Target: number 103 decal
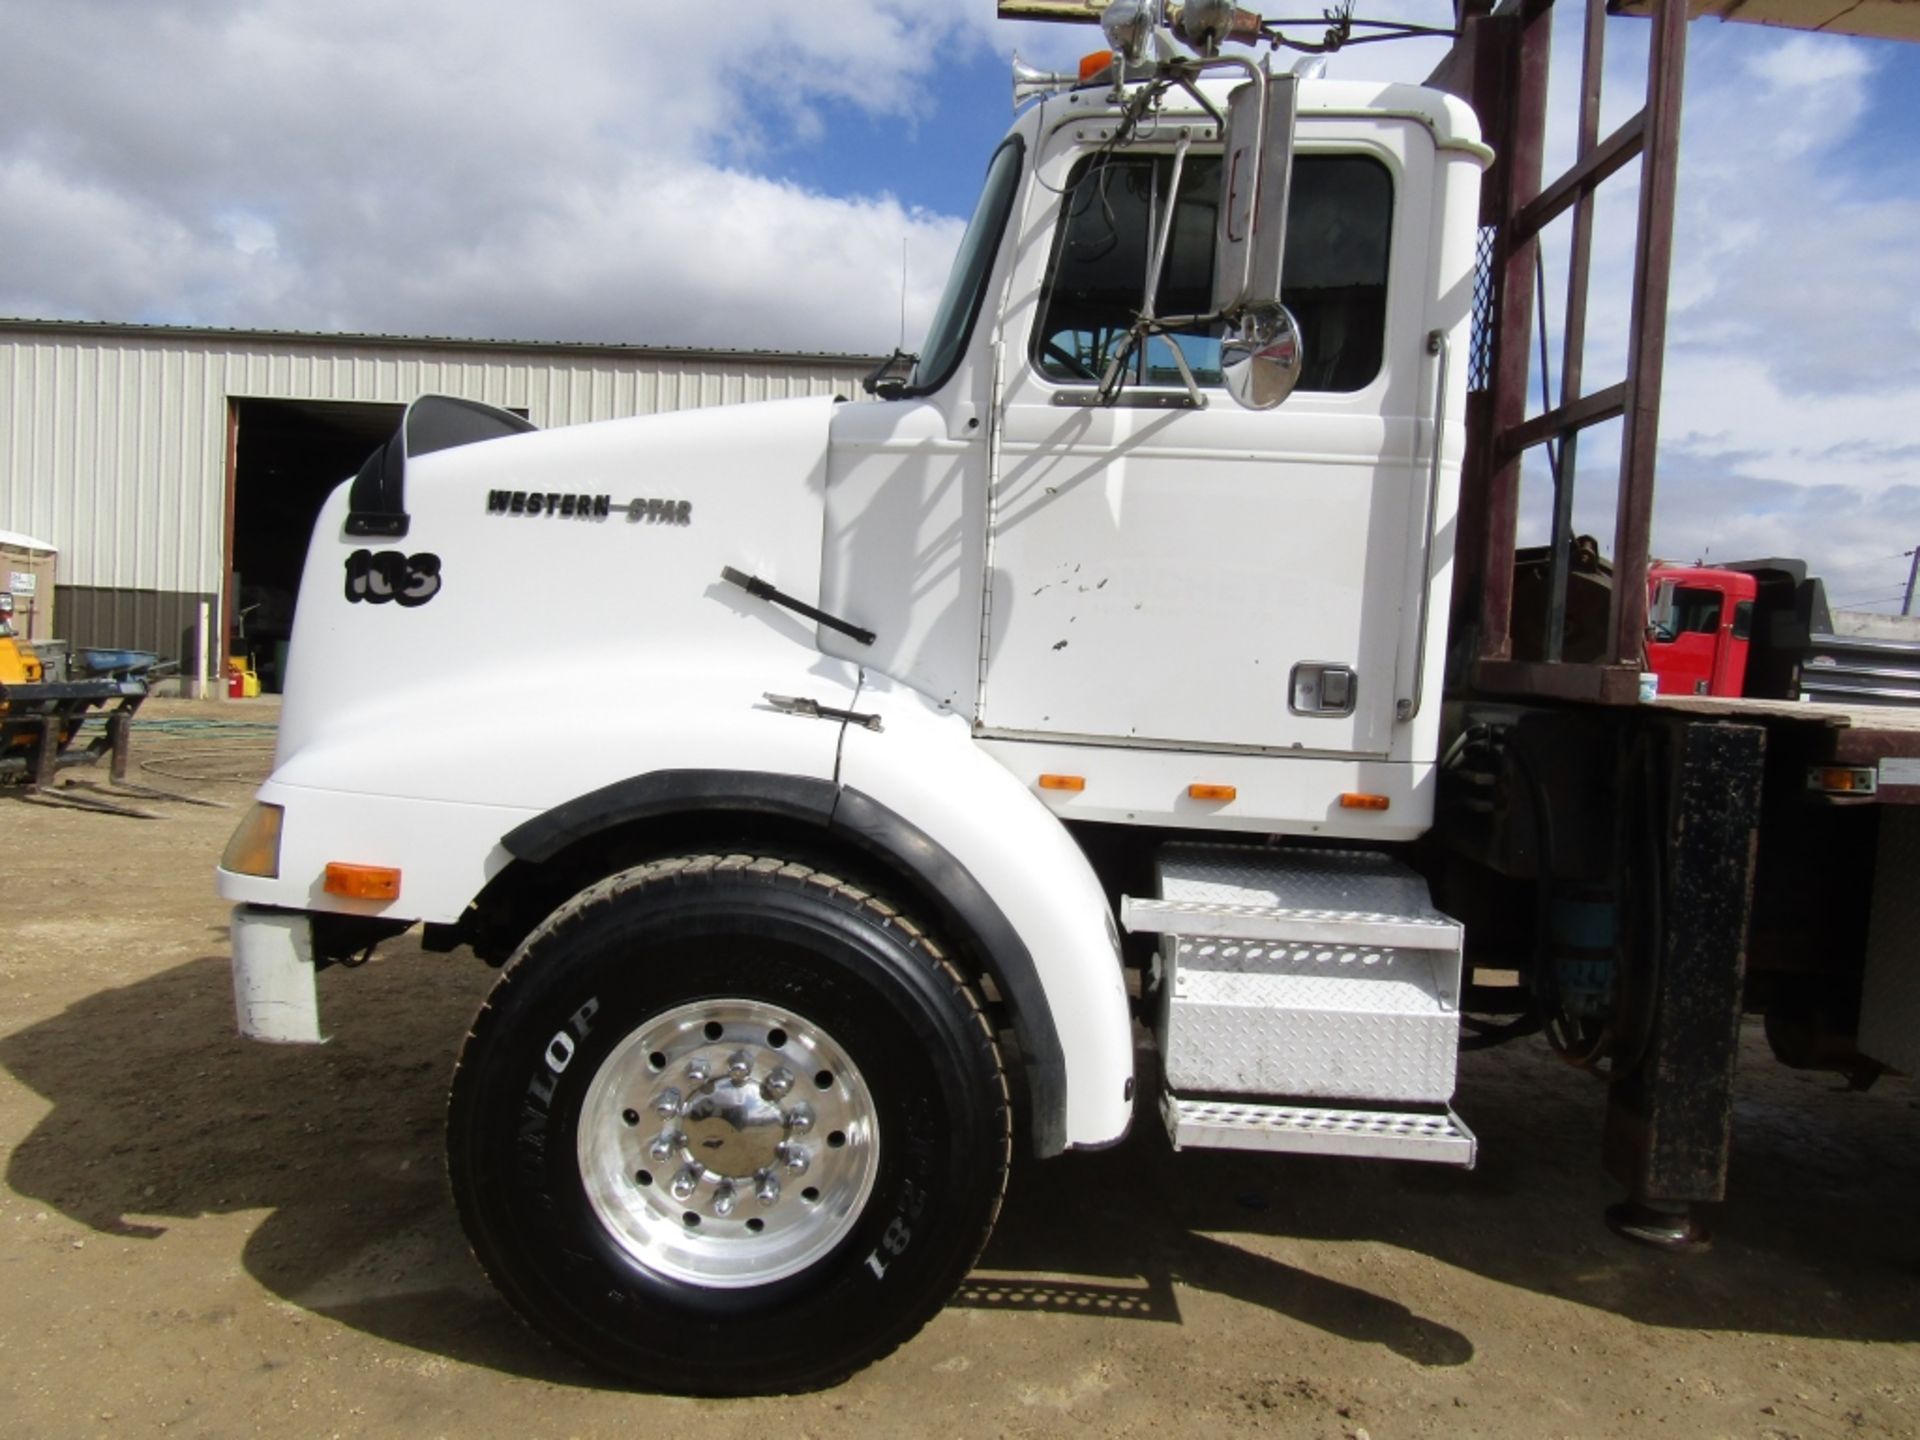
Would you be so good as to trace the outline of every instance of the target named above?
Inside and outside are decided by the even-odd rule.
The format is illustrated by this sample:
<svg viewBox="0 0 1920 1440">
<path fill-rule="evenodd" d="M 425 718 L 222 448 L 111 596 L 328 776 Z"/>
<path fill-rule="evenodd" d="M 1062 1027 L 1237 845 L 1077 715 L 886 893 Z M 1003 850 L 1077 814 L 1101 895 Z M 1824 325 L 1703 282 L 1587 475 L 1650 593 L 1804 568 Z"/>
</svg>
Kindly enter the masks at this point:
<svg viewBox="0 0 1920 1440">
<path fill-rule="evenodd" d="M 406 554 L 399 551 L 373 552 L 360 548 L 349 555 L 345 563 L 345 597 L 351 603 L 382 604 L 392 602 L 408 608 L 420 606 L 431 600 L 441 589 L 441 557 L 431 553 Z"/>
<path fill-rule="evenodd" d="M 913 1238 L 912 1223 L 918 1220 L 925 1206 L 927 1195 L 923 1189 L 909 1181 L 904 1184 L 900 1212 L 891 1219 L 877 1246 L 866 1258 L 865 1264 L 877 1278 L 884 1279 L 891 1262 L 905 1253 Z"/>
</svg>

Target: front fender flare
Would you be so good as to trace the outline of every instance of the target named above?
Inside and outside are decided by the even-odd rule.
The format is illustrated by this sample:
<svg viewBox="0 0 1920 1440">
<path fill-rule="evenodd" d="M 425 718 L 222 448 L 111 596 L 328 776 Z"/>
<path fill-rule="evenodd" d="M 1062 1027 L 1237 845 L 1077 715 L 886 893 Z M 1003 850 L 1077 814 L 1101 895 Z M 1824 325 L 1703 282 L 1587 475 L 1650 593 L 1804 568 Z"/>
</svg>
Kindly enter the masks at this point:
<svg viewBox="0 0 1920 1440">
<path fill-rule="evenodd" d="M 1131 1120 L 1134 1089 L 1132 1019 L 1112 906 L 1086 855 L 1059 819 L 1014 774 L 975 743 L 967 721 L 906 688 L 868 671 L 857 704 L 880 718 L 879 729 L 850 724 L 843 734 L 838 778 L 845 792 L 858 793 L 914 830 L 989 896 L 1033 961 L 1034 995 L 1017 996 L 1022 1015 L 1037 1009 L 1051 1019 L 1064 1067 L 1064 1128 L 1056 1148 L 1091 1148 L 1112 1144 L 1124 1136 Z"/>
<path fill-rule="evenodd" d="M 971 938 L 1011 1013 L 1029 1090 L 1034 1150 L 1042 1156 L 1058 1153 L 1076 1141 L 1069 1124 L 1068 1059 L 1062 1045 L 1053 996 L 1027 939 L 968 866 L 914 822 L 858 788 L 809 777 L 747 771 L 688 769 L 655 772 L 618 781 L 569 801 L 514 828 L 501 843 L 516 860 L 542 864 L 576 843 L 632 825 L 678 814 L 724 812 L 773 815 L 817 826 L 906 878 L 946 931 Z"/>
</svg>

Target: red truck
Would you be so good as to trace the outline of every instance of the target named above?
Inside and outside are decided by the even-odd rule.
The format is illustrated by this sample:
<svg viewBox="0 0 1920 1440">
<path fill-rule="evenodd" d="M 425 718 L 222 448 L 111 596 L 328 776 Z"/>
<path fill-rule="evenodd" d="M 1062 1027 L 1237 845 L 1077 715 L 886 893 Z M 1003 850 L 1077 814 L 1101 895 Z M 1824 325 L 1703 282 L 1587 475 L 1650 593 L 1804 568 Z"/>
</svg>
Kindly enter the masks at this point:
<svg viewBox="0 0 1920 1440">
<path fill-rule="evenodd" d="M 1650 564 L 1645 668 L 1658 676 L 1659 695 L 1821 701 L 1826 703 L 1910 706 L 1920 702 L 1920 642 L 1891 636 L 1839 633 L 1819 578 L 1808 576 L 1803 561 L 1774 558 L 1712 567 Z"/>
<path fill-rule="evenodd" d="M 1752 574 L 1726 569 L 1656 565 L 1649 569 L 1647 668 L 1658 675 L 1658 693 L 1740 697 L 1743 693 L 1759 583 Z"/>
</svg>

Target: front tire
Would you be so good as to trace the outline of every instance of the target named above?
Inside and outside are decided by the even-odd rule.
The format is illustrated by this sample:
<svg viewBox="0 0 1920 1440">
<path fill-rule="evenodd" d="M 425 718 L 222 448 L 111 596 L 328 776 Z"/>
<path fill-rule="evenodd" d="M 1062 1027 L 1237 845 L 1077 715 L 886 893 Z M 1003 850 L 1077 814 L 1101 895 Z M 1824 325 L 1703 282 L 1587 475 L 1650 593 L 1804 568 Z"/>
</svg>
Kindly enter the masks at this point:
<svg viewBox="0 0 1920 1440">
<path fill-rule="evenodd" d="M 649 1388 L 701 1394 L 775 1393 L 826 1385 L 895 1348 L 937 1311 L 986 1244 L 1004 1189 L 1012 1141 L 1002 1060 L 976 996 L 930 938 L 890 907 L 845 882 L 781 860 L 707 856 L 657 862 L 615 876 L 578 895 L 531 935 L 505 969 L 462 1050 L 449 1109 L 449 1163 L 456 1203 L 478 1259 L 511 1303 L 540 1330 L 589 1361 Z"/>
</svg>

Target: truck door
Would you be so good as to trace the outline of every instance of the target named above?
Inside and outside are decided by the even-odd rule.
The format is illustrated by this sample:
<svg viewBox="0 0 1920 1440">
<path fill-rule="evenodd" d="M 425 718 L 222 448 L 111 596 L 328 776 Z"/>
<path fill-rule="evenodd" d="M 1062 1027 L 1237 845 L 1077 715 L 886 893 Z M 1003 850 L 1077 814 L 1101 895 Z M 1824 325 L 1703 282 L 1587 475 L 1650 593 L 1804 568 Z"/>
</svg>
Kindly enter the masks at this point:
<svg viewBox="0 0 1920 1440">
<path fill-rule="evenodd" d="M 1423 364 L 1423 285 L 1432 170 L 1430 137 L 1404 121 L 1344 120 L 1341 140 L 1303 131 L 1295 158 L 1284 293 L 1305 334 L 1306 378 L 1278 411 L 1243 411 L 1221 387 L 1218 336 L 1200 329 L 1150 340 L 1127 365 L 1126 383 L 1113 404 L 1089 403 L 1116 345 L 1141 305 L 1151 226 L 1168 202 L 1173 146 L 1109 151 L 1061 142 L 1041 161 L 1040 180 L 1059 198 L 1051 226 L 1029 224 L 1006 335 L 1002 424 L 989 519 L 989 608 L 980 716 L 987 733 L 1199 747 L 1260 747 L 1367 756 L 1386 753 L 1411 656 L 1409 553 L 1425 520 L 1425 472 L 1416 461 L 1432 387 Z M 1188 154 L 1156 313 L 1173 317 L 1207 310 L 1219 185 L 1218 157 Z M 1173 351 L 1177 344 L 1201 391 L 1195 407 Z M 1080 140 L 1064 126 L 1055 142 Z"/>
<path fill-rule="evenodd" d="M 1658 691 L 1664 694 L 1739 694 L 1727 652 L 1730 636 L 1723 638 L 1723 592 L 1705 583 L 1680 583 L 1667 579 L 1658 586 L 1653 617 L 1653 634 L 1648 643 L 1649 662 L 1658 677 Z"/>
</svg>

